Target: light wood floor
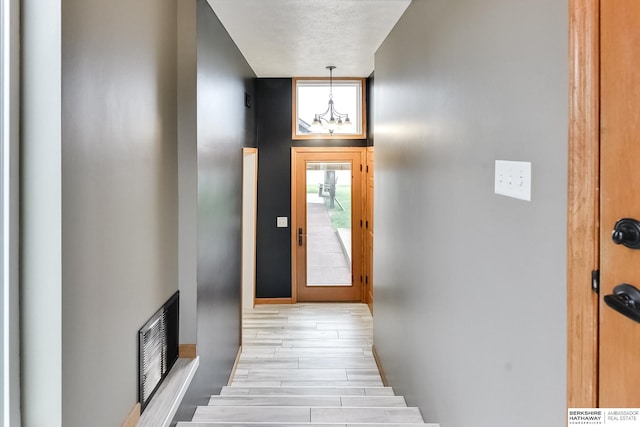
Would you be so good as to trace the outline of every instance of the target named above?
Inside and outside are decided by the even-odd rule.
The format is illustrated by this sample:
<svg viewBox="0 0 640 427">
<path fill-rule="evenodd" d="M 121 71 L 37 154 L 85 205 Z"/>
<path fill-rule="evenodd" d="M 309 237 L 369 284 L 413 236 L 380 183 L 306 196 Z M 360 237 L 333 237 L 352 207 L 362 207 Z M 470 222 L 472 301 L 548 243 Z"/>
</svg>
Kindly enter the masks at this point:
<svg viewBox="0 0 640 427">
<path fill-rule="evenodd" d="M 191 423 L 178 423 L 178 427 L 237 426 L 315 425 L 348 426 L 355 425 L 372 427 L 392 424 L 396 426 L 425 426 L 419 408 L 408 408 L 403 397 L 394 395 L 393 389 L 384 386 L 372 354 L 372 318 L 365 304 L 325 304 L 261 305 L 243 314 L 243 342 L 242 353 L 234 374 L 219 396 L 212 396 L 208 406 L 198 407 Z"/>
</svg>

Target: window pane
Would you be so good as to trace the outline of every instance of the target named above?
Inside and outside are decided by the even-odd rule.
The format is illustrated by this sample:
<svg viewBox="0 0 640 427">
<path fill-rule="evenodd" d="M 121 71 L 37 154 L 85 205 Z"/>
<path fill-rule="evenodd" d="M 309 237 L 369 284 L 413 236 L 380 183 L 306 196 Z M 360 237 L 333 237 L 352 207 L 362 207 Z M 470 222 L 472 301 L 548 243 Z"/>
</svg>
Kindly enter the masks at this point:
<svg viewBox="0 0 640 427">
<path fill-rule="evenodd" d="M 352 217 L 351 206 L 352 202 L 351 191 L 351 163 L 330 163 L 308 162 L 306 174 L 307 196 L 307 286 L 352 286 L 352 259 L 351 231 Z"/>
<path fill-rule="evenodd" d="M 328 80 L 295 80 L 296 106 L 294 122 L 296 126 L 294 137 L 327 137 L 346 136 L 350 138 L 364 138 L 363 109 L 363 79 L 354 80 L 334 80 L 331 88 Z M 335 121 L 335 125 L 331 120 L 332 115 Z M 329 100 L 333 101 L 332 109 Z M 320 120 L 314 123 L 315 118 Z"/>
</svg>

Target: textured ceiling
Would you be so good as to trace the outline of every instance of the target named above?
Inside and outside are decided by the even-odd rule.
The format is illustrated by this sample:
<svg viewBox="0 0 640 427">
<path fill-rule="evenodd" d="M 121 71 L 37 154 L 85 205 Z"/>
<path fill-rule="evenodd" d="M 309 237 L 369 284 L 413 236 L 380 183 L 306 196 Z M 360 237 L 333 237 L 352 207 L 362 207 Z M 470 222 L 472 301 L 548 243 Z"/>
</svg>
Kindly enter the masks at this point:
<svg viewBox="0 0 640 427">
<path fill-rule="evenodd" d="M 337 65 L 334 76 L 368 77 L 373 70 L 375 52 L 406 9 L 411 0 L 208 0 L 217 15 L 258 77 L 315 77 L 328 76 L 327 65 Z"/>
</svg>

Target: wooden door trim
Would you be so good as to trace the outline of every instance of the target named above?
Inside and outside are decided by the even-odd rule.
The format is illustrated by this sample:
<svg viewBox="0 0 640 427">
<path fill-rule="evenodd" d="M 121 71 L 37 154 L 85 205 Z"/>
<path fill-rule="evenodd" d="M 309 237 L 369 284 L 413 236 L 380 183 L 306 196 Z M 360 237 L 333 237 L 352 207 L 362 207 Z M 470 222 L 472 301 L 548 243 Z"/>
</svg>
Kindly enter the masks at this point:
<svg viewBox="0 0 640 427">
<path fill-rule="evenodd" d="M 360 155 L 362 165 L 365 154 L 366 147 L 292 147 L 291 152 L 291 246 L 291 259 L 292 263 L 291 274 L 291 300 L 294 304 L 298 302 L 297 281 L 297 233 L 295 225 L 295 220 L 298 214 L 297 207 L 297 202 L 296 185 L 297 181 L 296 174 L 296 166 L 300 155 L 311 153 L 333 153 L 352 154 L 356 153 Z M 360 187 L 361 195 L 364 188 L 364 180 L 360 179 Z M 362 216 L 362 207 L 361 205 L 360 210 Z"/>
<path fill-rule="evenodd" d="M 364 267 L 365 282 L 363 288 L 363 300 L 369 307 L 370 312 L 373 314 L 373 246 L 374 218 L 373 214 L 374 198 L 373 193 L 369 193 L 370 187 L 373 191 L 374 183 L 374 167 L 375 163 L 374 150 L 374 146 L 366 147 L 365 159 L 366 169 L 365 174 L 364 191 L 363 195 L 365 200 L 364 215 L 367 222 L 365 229 L 365 235 L 363 241 L 364 250 L 363 252 L 365 269 Z"/>
<path fill-rule="evenodd" d="M 297 236 L 295 224 L 295 218 L 297 218 L 297 207 L 296 182 L 296 168 L 298 148 L 292 146 L 291 157 L 291 192 L 290 190 L 291 198 L 291 214 L 290 219 L 291 227 L 291 239 L 290 237 L 291 245 L 291 298 L 293 304 L 297 303 L 297 265 L 296 261 L 297 241 Z"/>
<path fill-rule="evenodd" d="M 598 295 L 590 289 L 592 271 L 599 269 L 599 200 L 600 94 L 599 69 L 600 47 L 599 43 L 600 29 L 600 0 L 569 0 L 570 94 L 568 157 L 567 244 L 567 407 L 598 407 Z"/>
</svg>

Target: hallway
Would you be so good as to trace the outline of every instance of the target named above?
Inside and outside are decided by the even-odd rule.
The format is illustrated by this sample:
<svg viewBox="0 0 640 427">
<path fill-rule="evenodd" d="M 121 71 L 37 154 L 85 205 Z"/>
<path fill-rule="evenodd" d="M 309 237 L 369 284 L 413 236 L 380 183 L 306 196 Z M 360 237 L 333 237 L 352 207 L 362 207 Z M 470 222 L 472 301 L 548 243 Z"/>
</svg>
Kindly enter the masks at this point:
<svg viewBox="0 0 640 427">
<path fill-rule="evenodd" d="M 292 203 L 293 152 L 328 148 L 375 150 L 375 176 L 353 187 L 352 209 L 360 208 L 364 224 L 353 229 L 353 260 L 364 255 L 371 263 L 354 262 L 352 285 L 365 288 L 349 301 L 374 298 L 375 355 L 390 385 L 429 420 L 447 427 L 531 427 L 563 425 L 569 407 L 589 407 L 598 404 L 597 357 L 600 297 L 593 293 L 592 279 L 600 269 L 599 244 L 575 244 L 575 239 L 612 239 L 590 222 L 599 219 L 599 139 L 613 135 L 600 129 L 600 73 L 601 54 L 618 59 L 617 50 L 600 49 L 600 0 L 376 1 L 207 0 L 69 1 L 2 0 L 1 144 L 2 150 L 2 311 L 2 427 L 32 426 L 69 427 L 133 425 L 146 411 L 140 395 L 140 327 L 179 290 L 178 351 L 201 359 L 176 413 L 176 423 L 191 420 L 198 405 L 207 405 L 212 394 L 215 406 L 198 409 L 197 417 L 243 409 L 250 420 L 248 397 L 282 394 L 294 408 L 273 400 L 260 414 L 304 408 L 300 421 L 270 421 L 281 425 L 328 421 L 327 408 L 338 411 L 372 402 L 372 393 L 388 392 L 375 377 L 369 342 L 353 323 L 342 329 L 310 305 L 276 306 L 302 300 L 297 237 L 303 211 Z M 333 99 L 333 76 L 336 80 L 335 109 L 344 112 L 337 88 L 344 79 L 364 80 L 358 98 L 363 134 L 298 134 Z M 527 162 L 531 170 L 531 201 L 495 194 L 496 161 Z M 299 117 L 297 81 L 330 81 L 317 107 Z M 256 154 L 251 183 L 255 194 L 243 193 L 244 149 Z M 246 342 L 241 337 L 243 300 L 271 305 L 248 312 Z M 246 52 L 240 39 L 253 34 L 259 41 L 276 42 L 274 51 L 249 43 Z M 327 28 L 318 44 L 298 32 L 314 29 L 314 23 Z M 244 195 L 252 201 L 253 227 L 243 227 Z M 312 405 L 295 401 L 305 395 L 341 398 Z M 613 81 L 622 87 L 637 77 L 634 66 Z M 357 313 L 335 306 L 331 315 L 354 322 Z M 245 352 L 232 383 L 228 383 L 241 344 Z M 315 265 L 322 268 L 339 255 L 337 248 Z M 634 37 L 620 37 L 620 50 L 625 51 Z M 631 19 L 622 6 L 607 5 L 624 18 Z M 345 426 L 352 419 L 344 417 L 334 422 Z M 613 220 L 598 228 L 612 230 Z M 350 37 L 334 38 L 343 29 Z M 618 218 L 634 216 L 632 208 Z"/>
<path fill-rule="evenodd" d="M 261 305 L 243 314 L 243 351 L 234 375 L 219 396 L 212 396 L 208 406 L 197 408 L 192 422 L 178 423 L 178 427 L 203 427 L 209 425 L 228 426 L 256 425 L 267 426 L 286 425 L 377 426 L 385 425 L 437 427 L 437 424 L 424 424 L 419 409 L 407 407 L 403 396 L 395 396 L 392 389 L 384 386 L 372 354 L 372 318 L 365 304 L 298 304 L 294 305 Z"/>
</svg>

